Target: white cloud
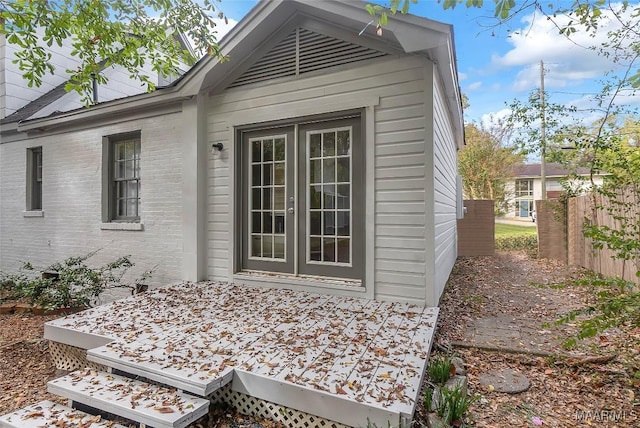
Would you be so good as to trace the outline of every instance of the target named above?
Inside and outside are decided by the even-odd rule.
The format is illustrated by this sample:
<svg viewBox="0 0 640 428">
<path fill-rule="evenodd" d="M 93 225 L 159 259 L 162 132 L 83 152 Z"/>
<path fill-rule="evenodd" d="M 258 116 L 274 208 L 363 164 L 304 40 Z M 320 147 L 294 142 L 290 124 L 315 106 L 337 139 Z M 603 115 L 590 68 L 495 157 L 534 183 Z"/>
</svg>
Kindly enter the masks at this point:
<svg viewBox="0 0 640 428">
<path fill-rule="evenodd" d="M 466 86 L 466 90 L 470 91 L 474 91 L 479 89 L 481 88 L 483 83 L 480 81 L 475 81 L 477 82 L 470 83 L 470 84 Z"/>
<path fill-rule="evenodd" d="M 481 123 L 484 129 L 490 129 L 501 121 L 509 117 L 512 113 L 511 109 L 506 108 L 500 110 L 496 112 L 487 113 L 482 115 L 481 119 Z"/>
<path fill-rule="evenodd" d="M 458 72 L 458 80 L 461 82 L 467 79 L 468 77 L 468 75 L 467 74 L 462 72 Z"/>
<path fill-rule="evenodd" d="M 545 83 L 547 87 L 554 88 L 575 86 L 588 79 L 603 77 L 606 72 L 614 68 L 614 64 L 610 59 L 598 54 L 592 47 L 599 46 L 608 41 L 608 32 L 620 28 L 620 21 L 612 19 L 613 13 L 609 10 L 603 10 L 598 30 L 594 35 L 580 28 L 568 38 L 560 34 L 558 29 L 568 25 L 571 20 L 569 16 L 559 16 L 551 20 L 539 14 L 530 15 L 523 18 L 523 28 L 513 32 L 509 39 L 512 49 L 502 56 L 493 56 L 492 61 L 493 67 L 524 67 L 517 73 L 512 88 L 521 91 L 532 89 L 539 85 L 540 77 L 539 63 L 542 59 L 545 64 Z M 612 4 L 613 9 L 620 5 Z"/>
</svg>

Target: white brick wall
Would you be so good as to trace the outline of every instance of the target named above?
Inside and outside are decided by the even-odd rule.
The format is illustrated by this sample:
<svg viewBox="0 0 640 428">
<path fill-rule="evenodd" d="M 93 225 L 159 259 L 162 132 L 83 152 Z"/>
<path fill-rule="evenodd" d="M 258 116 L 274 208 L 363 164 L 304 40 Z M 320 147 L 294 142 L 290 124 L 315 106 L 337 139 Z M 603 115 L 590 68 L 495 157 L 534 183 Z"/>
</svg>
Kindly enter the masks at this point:
<svg viewBox="0 0 640 428">
<path fill-rule="evenodd" d="M 178 280 L 181 272 L 182 255 L 182 210 L 181 205 L 182 151 L 178 140 L 180 113 L 148 118 L 85 130 L 32 138 L 16 142 L 0 144 L 0 270 L 15 270 L 25 261 L 43 265 L 100 249 L 99 253 L 91 259 L 91 263 L 103 263 L 124 255 L 131 255 L 136 266 L 130 272 L 137 275 L 145 270 L 157 267 L 149 284 L 158 285 Z M 141 221 L 145 227 L 143 231 L 101 230 L 102 136 L 131 131 L 141 131 Z M 43 205 L 44 217 L 24 217 L 26 176 L 26 148 L 43 146 Z"/>
</svg>

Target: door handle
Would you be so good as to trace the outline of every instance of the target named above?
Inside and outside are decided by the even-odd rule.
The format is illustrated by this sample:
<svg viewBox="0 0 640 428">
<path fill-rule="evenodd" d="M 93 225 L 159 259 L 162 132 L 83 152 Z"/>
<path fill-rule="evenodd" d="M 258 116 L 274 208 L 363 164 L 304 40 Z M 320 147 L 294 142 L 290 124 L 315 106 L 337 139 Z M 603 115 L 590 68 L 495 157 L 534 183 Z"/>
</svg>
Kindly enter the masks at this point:
<svg viewBox="0 0 640 428">
<path fill-rule="evenodd" d="M 287 209 L 287 212 L 290 214 L 294 214 L 294 210 L 295 211 L 293 207 L 291 207 Z"/>
</svg>

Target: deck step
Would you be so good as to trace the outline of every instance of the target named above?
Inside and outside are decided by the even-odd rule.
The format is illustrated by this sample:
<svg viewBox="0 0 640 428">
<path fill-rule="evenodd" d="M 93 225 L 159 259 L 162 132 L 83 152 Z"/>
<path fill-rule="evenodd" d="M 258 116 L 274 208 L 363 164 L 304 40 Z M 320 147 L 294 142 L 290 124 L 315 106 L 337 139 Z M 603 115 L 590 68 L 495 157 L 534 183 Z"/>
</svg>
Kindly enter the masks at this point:
<svg viewBox="0 0 640 428">
<path fill-rule="evenodd" d="M 86 405 L 144 424 L 157 428 L 183 428 L 208 413 L 209 400 L 198 398 L 176 390 L 150 384 L 113 374 L 86 369 L 73 372 L 66 376 L 48 382 L 48 391 Z"/>
<path fill-rule="evenodd" d="M 75 409 L 48 401 L 43 401 L 13 412 L 0 417 L 0 427 L 5 428 L 30 428 L 53 427 L 111 428 L 125 428 L 124 426 L 102 419 L 98 416 L 91 415 Z"/>
</svg>

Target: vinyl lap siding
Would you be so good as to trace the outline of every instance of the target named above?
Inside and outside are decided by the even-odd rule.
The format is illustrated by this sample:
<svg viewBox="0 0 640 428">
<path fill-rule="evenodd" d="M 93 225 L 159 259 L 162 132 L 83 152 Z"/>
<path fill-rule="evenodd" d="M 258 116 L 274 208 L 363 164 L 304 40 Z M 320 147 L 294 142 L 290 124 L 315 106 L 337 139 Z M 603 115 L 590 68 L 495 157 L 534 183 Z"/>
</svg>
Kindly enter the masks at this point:
<svg viewBox="0 0 640 428">
<path fill-rule="evenodd" d="M 375 165 L 367 165 L 367 169 L 375 167 L 375 286 L 377 298 L 424 303 L 425 289 L 425 257 L 424 230 L 425 224 L 424 167 L 424 61 L 418 58 L 382 60 L 374 65 L 358 66 L 348 70 L 281 83 L 272 83 L 251 88 L 243 87 L 233 89 L 212 97 L 208 125 L 210 142 L 223 142 L 225 147 L 233 148 L 232 126 L 241 124 L 288 118 L 315 113 L 342 110 L 345 100 L 379 98 L 379 105 L 375 107 L 375 149 L 369 141 L 365 150 L 375 150 Z M 232 240 L 233 220 L 228 211 L 233 202 L 229 191 L 233 150 L 226 156 L 215 153 L 209 155 L 208 232 L 208 276 L 213 279 L 228 279 L 232 266 Z"/>
<path fill-rule="evenodd" d="M 454 263 L 457 256 L 456 187 L 457 163 L 457 154 L 456 145 L 453 138 L 453 129 L 442 88 L 442 83 L 434 72 L 434 172 L 434 184 L 435 256 L 435 271 L 433 304 L 437 304 L 441 295 Z"/>
<path fill-rule="evenodd" d="M 424 303 L 425 291 L 425 194 L 424 186 L 425 168 L 425 146 L 423 76 L 422 67 L 415 76 L 416 85 L 381 99 L 375 115 L 376 142 L 375 157 L 376 212 L 375 219 L 376 228 L 375 247 L 375 298 L 383 300 L 397 300 Z"/>
</svg>

